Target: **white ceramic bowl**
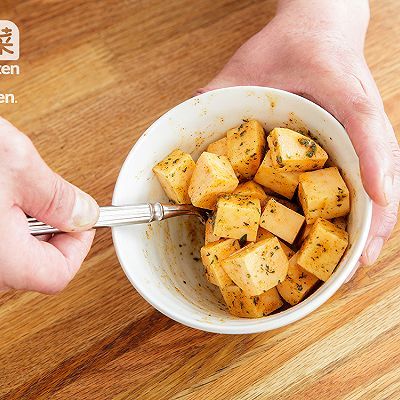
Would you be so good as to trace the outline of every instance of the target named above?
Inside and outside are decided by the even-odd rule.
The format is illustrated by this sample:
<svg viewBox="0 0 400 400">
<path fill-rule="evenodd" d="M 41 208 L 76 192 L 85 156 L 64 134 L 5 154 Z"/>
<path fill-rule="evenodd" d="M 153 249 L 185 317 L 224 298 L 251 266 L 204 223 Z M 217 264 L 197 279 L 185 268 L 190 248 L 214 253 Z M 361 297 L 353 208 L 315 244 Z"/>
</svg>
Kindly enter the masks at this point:
<svg viewBox="0 0 400 400">
<path fill-rule="evenodd" d="M 113 228 L 113 239 L 119 260 L 129 280 L 139 293 L 158 310 L 173 319 L 188 326 L 206 331 L 229 334 L 262 332 L 285 326 L 307 315 L 328 300 L 340 287 L 355 267 L 366 241 L 371 221 L 371 202 L 364 190 L 361 182 L 358 159 L 351 143 L 342 125 L 327 112 L 313 103 L 301 97 L 284 91 L 262 87 L 234 87 L 209 92 L 185 101 L 165 114 L 150 126 L 131 150 L 120 172 L 113 196 L 113 205 L 119 205 L 145 202 L 168 201 L 151 168 L 177 147 L 192 154 L 195 160 L 209 143 L 222 137 L 227 129 L 240 124 L 243 118 L 253 118 L 263 123 L 267 131 L 278 126 L 287 126 L 294 129 L 309 130 L 326 150 L 335 164 L 340 168 L 351 191 L 352 206 L 348 226 L 350 245 L 340 264 L 329 280 L 303 302 L 287 310 L 259 319 L 239 319 L 227 313 L 217 289 L 205 280 L 202 265 L 198 260 L 204 229 L 194 217 L 177 218 L 151 224 Z"/>
</svg>

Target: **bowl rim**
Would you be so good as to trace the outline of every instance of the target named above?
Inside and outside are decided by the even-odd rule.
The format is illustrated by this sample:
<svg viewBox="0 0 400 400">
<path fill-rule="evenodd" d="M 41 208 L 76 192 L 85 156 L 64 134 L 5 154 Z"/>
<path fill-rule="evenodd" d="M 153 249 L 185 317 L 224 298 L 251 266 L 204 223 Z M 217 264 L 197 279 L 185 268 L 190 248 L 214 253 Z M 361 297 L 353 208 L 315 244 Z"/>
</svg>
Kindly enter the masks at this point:
<svg viewBox="0 0 400 400">
<path fill-rule="evenodd" d="M 355 242 L 352 246 L 348 261 L 341 273 L 336 275 L 321 285 L 316 296 L 311 296 L 298 304 L 280 312 L 258 319 L 243 319 L 249 323 L 232 326 L 229 322 L 216 326 L 205 320 L 200 321 L 187 316 L 183 316 L 164 306 L 162 302 L 149 297 L 136 281 L 126 267 L 122 247 L 119 238 L 122 227 L 112 227 L 112 237 L 116 254 L 123 271 L 134 288 L 149 304 L 166 316 L 186 326 L 208 332 L 226 334 L 247 334 L 258 333 L 276 329 L 290 324 L 306 316 L 317 309 L 331 297 L 345 282 L 352 272 L 360 258 L 368 237 L 372 219 L 372 201 L 364 191 L 365 202 L 365 212 L 360 233 Z M 149 126 L 136 142 L 127 155 L 121 167 L 114 189 L 112 200 L 112 205 L 118 205 L 117 199 L 122 185 L 121 180 L 128 161 L 136 150 L 142 145 L 149 133 L 157 128 L 163 118 L 167 118 L 175 109 L 196 99 L 208 96 L 216 93 L 238 91 L 259 91 L 270 95 L 277 94 L 285 96 L 294 97 L 299 101 L 310 105 L 327 118 L 344 128 L 334 116 L 320 106 L 303 97 L 284 90 L 261 86 L 248 86 L 229 87 L 213 90 L 190 98 L 178 104 L 163 114 Z"/>
</svg>

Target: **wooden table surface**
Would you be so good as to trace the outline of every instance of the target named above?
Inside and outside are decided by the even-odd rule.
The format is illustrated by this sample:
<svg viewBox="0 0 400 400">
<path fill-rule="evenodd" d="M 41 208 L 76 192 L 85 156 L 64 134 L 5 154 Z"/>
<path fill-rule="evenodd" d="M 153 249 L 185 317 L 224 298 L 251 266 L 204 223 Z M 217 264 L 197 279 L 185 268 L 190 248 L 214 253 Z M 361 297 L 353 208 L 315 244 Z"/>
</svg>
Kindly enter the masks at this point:
<svg viewBox="0 0 400 400">
<path fill-rule="evenodd" d="M 129 283 L 118 263 L 109 231 L 99 231 L 89 256 L 77 276 L 65 291 L 55 296 L 10 291 L 0 294 L 0 399 L 7 399 L 282 399 L 380 399 L 400 399 L 400 300 L 399 229 L 398 225 L 378 262 L 369 268 L 364 268 L 327 303 L 310 316 L 285 328 L 263 334 L 225 336 L 201 332 L 178 324 L 159 313 L 143 300 Z M 102 204 L 109 204 L 120 166 L 134 142 L 149 124 L 165 111 L 190 96 L 213 76 L 239 45 L 262 27 L 273 15 L 276 2 L 248 0 L 168 0 L 83 1 L 39 0 L 6 1 L 0 2 L 0 18 L 15 21 L 21 30 L 21 76 L 0 76 L 0 92 L 14 92 L 19 104 L 0 105 L 0 115 L 7 118 L 30 136 L 49 165 L 69 180 L 91 194 Z M 400 129 L 400 115 L 396 110 L 400 101 L 399 56 L 400 2 L 396 0 L 372 2 L 372 18 L 366 48 L 367 57 L 396 130 Z"/>
</svg>

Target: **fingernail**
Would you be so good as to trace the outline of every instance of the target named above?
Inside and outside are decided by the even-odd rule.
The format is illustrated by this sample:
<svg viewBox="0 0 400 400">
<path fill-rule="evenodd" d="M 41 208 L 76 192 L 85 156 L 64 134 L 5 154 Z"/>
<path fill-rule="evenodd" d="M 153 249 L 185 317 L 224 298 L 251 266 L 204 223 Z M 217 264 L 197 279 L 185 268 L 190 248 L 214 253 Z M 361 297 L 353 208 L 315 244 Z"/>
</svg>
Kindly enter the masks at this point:
<svg viewBox="0 0 400 400">
<path fill-rule="evenodd" d="M 368 246 L 366 253 L 368 262 L 369 265 L 373 264 L 377 259 L 382 249 L 384 243 L 384 239 L 381 237 L 377 237 L 373 238 Z"/>
<path fill-rule="evenodd" d="M 391 201 L 393 192 L 393 177 L 388 175 L 384 177 L 384 196 L 387 203 L 388 205 Z"/>
<path fill-rule="evenodd" d="M 78 191 L 76 197 L 75 204 L 73 209 L 72 220 L 74 227 L 78 229 L 89 228 L 97 222 L 99 214 L 99 208 L 97 204 L 92 197 L 83 192 Z"/>
</svg>

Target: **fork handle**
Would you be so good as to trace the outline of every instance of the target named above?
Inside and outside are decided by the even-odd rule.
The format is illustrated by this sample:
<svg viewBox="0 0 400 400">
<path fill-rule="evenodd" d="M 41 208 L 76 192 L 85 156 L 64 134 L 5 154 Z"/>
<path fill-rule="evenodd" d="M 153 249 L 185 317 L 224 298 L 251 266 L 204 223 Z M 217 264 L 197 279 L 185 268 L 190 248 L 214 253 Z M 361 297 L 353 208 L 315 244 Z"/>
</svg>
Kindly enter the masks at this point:
<svg viewBox="0 0 400 400">
<path fill-rule="evenodd" d="M 145 224 L 181 215 L 196 214 L 196 208 L 190 205 L 165 205 L 158 203 L 147 203 L 134 205 L 116 206 L 110 206 L 100 207 L 99 217 L 97 222 L 92 228 L 114 227 L 133 224 Z M 37 220 L 33 218 L 28 218 L 29 231 L 34 236 L 57 233 L 61 232 L 60 230 Z"/>
</svg>

